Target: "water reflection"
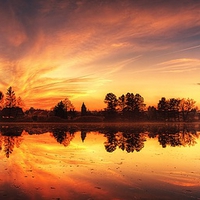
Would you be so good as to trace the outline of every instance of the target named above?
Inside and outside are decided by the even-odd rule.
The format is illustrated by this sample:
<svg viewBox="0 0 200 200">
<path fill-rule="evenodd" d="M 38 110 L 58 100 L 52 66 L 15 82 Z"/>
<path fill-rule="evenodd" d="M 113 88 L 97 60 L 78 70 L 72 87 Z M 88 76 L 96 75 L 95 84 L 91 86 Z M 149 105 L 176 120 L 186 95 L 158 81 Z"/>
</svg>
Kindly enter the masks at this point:
<svg viewBox="0 0 200 200">
<path fill-rule="evenodd" d="M 112 153 L 118 148 L 129 153 L 136 151 L 137 152 L 141 151 L 144 148 L 147 138 L 152 138 L 156 139 L 163 148 L 170 146 L 174 147 L 179 146 L 192 146 L 196 144 L 196 140 L 200 134 L 199 130 L 199 126 L 195 125 L 178 124 L 166 125 L 149 125 L 141 124 L 143 125 L 125 126 L 113 126 L 104 125 L 93 127 L 94 126 L 83 127 L 75 125 L 44 125 L 36 124 L 32 125 L 23 125 L 19 126 L 13 125 L 2 125 L 0 128 L 0 150 L 4 151 L 7 158 L 11 155 L 15 147 L 19 148 L 21 143 L 23 139 L 23 133 L 30 134 L 28 135 L 50 133 L 50 136 L 55 138 L 58 143 L 64 145 L 66 148 L 74 138 L 77 132 L 81 132 L 80 136 L 83 143 L 87 138 L 87 134 L 91 132 L 96 132 L 99 134 L 103 134 L 105 138 L 104 145 L 106 151 Z"/>
<path fill-rule="evenodd" d="M 58 143 L 63 144 L 66 148 L 70 143 L 71 141 L 74 137 L 74 132 L 67 131 L 63 128 L 56 128 L 52 131 L 51 136 L 53 136 L 55 138 Z"/>
<path fill-rule="evenodd" d="M 16 136 L 2 136 L 1 134 L 0 139 L 0 150 L 3 151 L 4 151 L 6 157 L 9 158 L 10 154 L 12 154 L 13 151 L 15 147 L 19 148 L 22 141 L 23 140 L 22 137 Z"/>
<path fill-rule="evenodd" d="M 105 134 L 105 136 L 107 139 L 107 141 L 103 144 L 105 145 L 105 149 L 109 152 L 111 152 L 115 151 L 118 146 L 122 151 L 126 150 L 129 153 L 135 151 L 139 151 L 144 147 L 144 143 L 146 140 L 146 134 L 142 133 L 132 133 L 122 132 L 118 132 L 116 133 L 111 133 Z"/>
<path fill-rule="evenodd" d="M 176 199 L 189 200 L 198 199 L 200 195 L 200 175 L 199 171 L 200 161 L 199 153 L 200 143 L 199 137 L 200 131 L 199 125 L 191 124 L 184 125 L 180 124 L 153 125 L 147 124 L 129 125 L 131 124 L 121 125 L 117 124 L 113 125 L 102 124 L 86 125 L 75 124 L 67 125 L 48 124 L 44 125 L 34 124 L 22 124 L 17 126 L 13 124 L 0 126 L 0 178 L 0 199 L 29 199 L 33 200 L 60 199 L 68 199 L 87 200 L 91 199 L 100 200 L 105 199 L 112 200 L 116 199 L 120 200 L 139 199 Z"/>
</svg>

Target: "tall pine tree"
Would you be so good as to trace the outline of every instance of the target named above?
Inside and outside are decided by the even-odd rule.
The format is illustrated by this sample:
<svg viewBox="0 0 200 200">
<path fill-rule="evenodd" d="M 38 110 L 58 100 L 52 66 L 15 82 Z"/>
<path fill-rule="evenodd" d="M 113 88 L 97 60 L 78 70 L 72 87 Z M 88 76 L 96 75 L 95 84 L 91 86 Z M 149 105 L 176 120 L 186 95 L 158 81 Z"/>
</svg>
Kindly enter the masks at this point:
<svg viewBox="0 0 200 200">
<path fill-rule="evenodd" d="M 7 90 L 5 102 L 5 107 L 9 108 L 16 107 L 16 98 L 15 93 L 12 88 L 13 87 L 9 87 Z"/>
</svg>

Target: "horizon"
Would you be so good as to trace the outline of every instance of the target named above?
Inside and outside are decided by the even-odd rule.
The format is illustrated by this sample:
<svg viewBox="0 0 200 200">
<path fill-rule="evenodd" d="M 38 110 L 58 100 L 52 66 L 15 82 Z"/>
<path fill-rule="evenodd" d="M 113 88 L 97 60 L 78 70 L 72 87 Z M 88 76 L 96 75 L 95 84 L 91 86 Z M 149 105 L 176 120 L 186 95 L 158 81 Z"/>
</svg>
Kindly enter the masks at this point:
<svg viewBox="0 0 200 200">
<path fill-rule="evenodd" d="M 38 1 L 13 0 L 9 1 L 0 1 L 0 19 L 1 27 L 0 32 L 1 36 L 0 41 L 1 45 L 0 52 L 0 89 L 5 95 L 7 87 L 12 86 L 16 96 L 20 96 L 25 103 L 27 108 L 50 109 L 63 99 L 68 97 L 78 111 L 83 102 L 89 110 L 100 110 L 106 107 L 104 100 L 106 94 L 112 92 L 118 97 L 128 92 L 139 93 L 144 99 L 144 103 L 148 106 L 156 106 L 161 98 L 190 98 L 196 100 L 196 106 L 200 109 L 200 61 L 199 57 L 200 45 L 200 2 L 193 0 L 186 0 L 178 2 L 171 1 L 151 1 L 143 0 L 139 2 L 128 0 L 121 1 L 117 0 L 113 1 L 104 0 L 92 2 L 88 0 L 70 1 L 53 1 L 49 2 Z"/>
</svg>

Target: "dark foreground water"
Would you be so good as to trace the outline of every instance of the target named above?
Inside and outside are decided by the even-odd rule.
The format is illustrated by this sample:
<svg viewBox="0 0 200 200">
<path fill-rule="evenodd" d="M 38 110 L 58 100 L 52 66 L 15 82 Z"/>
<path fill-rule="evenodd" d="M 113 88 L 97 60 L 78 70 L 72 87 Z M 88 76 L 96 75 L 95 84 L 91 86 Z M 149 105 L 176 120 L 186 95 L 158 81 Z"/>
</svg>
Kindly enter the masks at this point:
<svg viewBox="0 0 200 200">
<path fill-rule="evenodd" d="M 171 124 L 159 124 L 155 125 L 143 124 L 134 125 L 128 124 L 114 124 L 110 125 L 98 124 L 89 125 L 89 124 L 58 125 L 20 124 L 22 125 L 2 124 L 0 128 L 0 199 L 15 199 L 40 200 L 40 199 L 69 200 L 73 199 L 80 200 L 117 200 L 152 199 L 176 199 L 187 200 L 200 199 L 200 126 L 197 124 L 193 125 Z"/>
</svg>

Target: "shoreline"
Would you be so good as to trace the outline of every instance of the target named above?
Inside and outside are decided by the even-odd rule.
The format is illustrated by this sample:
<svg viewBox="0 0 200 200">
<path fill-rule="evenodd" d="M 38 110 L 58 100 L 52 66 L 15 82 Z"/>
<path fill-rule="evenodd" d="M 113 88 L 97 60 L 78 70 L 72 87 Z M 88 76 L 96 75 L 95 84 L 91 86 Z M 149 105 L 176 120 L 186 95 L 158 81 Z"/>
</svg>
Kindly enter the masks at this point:
<svg viewBox="0 0 200 200">
<path fill-rule="evenodd" d="M 199 124 L 200 126 L 200 121 L 190 122 L 164 122 L 157 121 L 152 122 L 146 121 L 135 122 L 137 121 L 131 122 L 126 122 L 122 121 L 118 122 L 111 122 L 107 121 L 101 122 L 76 122 L 71 121 L 53 122 L 24 122 L 6 121 L 0 121 L 0 125 L 4 125 L 8 124 L 12 125 L 28 125 L 28 124 L 32 125 L 36 124 L 41 125 L 96 125 L 104 125 L 102 124 L 109 125 L 140 125 L 144 124 L 149 125 L 159 125 L 176 124 Z"/>
</svg>

